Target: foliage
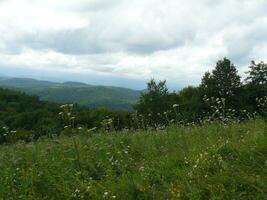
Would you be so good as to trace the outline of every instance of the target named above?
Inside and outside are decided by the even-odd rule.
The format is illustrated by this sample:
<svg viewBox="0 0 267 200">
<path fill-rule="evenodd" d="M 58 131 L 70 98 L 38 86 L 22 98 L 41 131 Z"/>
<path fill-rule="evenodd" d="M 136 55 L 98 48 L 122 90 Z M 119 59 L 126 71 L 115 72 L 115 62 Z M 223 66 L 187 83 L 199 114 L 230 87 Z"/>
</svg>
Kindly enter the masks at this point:
<svg viewBox="0 0 267 200">
<path fill-rule="evenodd" d="M 149 123 L 149 121 L 157 122 L 158 123 L 163 120 L 159 117 L 159 114 L 162 114 L 167 111 L 170 107 L 171 104 L 172 106 L 173 98 L 172 100 L 173 95 L 169 93 L 166 85 L 166 81 L 161 81 L 157 82 L 153 79 L 147 83 L 147 89 L 145 93 L 142 93 L 138 103 L 135 107 L 136 111 L 140 114 L 146 119 L 146 123 Z"/>
<path fill-rule="evenodd" d="M 226 58 L 222 59 L 224 60 L 219 60 L 216 65 L 215 69 L 212 72 L 212 74 L 206 73 L 202 80 L 202 84 L 201 86 L 204 90 L 206 95 L 210 97 L 217 97 L 221 98 L 222 97 L 226 98 L 235 94 L 237 90 L 241 85 L 240 77 L 237 73 L 237 71 L 236 67 L 232 64 L 230 60 Z"/>
<path fill-rule="evenodd" d="M 109 117 L 115 121 L 113 125 L 115 130 L 120 130 L 124 127 L 129 126 L 129 112 L 117 112 L 105 109 L 100 109 L 90 110 L 90 109 L 71 104 L 72 106 L 71 110 L 67 109 L 69 105 L 64 105 L 62 106 L 58 104 L 41 101 L 36 97 L 29 96 L 25 94 L 18 92 L 5 89 L 0 89 L 0 143 L 15 141 L 24 139 L 29 142 L 30 138 L 37 139 L 42 136 L 46 136 L 53 137 L 60 134 L 60 132 L 69 127 L 74 128 L 81 126 L 88 128 L 92 128 L 96 127 L 100 129 L 102 121 Z M 11 131 L 16 131 L 18 132 L 11 137 L 14 139 L 7 139 L 7 132 Z M 70 124 L 70 119 L 67 115 L 72 115 L 72 124 Z M 31 137 L 21 136 L 23 135 L 27 135 L 31 132 Z M 61 115 L 62 112 L 65 116 Z"/>
<path fill-rule="evenodd" d="M 165 81 L 155 81 L 153 78 L 147 85 L 147 89 L 141 95 L 139 101 L 135 106 L 135 112 L 116 111 L 103 108 L 91 109 L 75 104 L 68 104 L 62 105 L 55 103 L 40 101 L 38 97 L 32 97 L 22 93 L 9 90 L 0 89 L 0 143 L 22 140 L 28 141 L 31 139 L 35 140 L 43 136 L 47 136 L 52 138 L 61 134 L 70 135 L 76 134 L 78 129 L 83 129 L 107 131 L 136 130 L 148 130 L 150 129 L 161 130 L 173 124 L 184 127 L 194 124 L 200 124 L 210 123 L 214 121 L 219 121 L 225 124 L 239 122 L 255 118 L 257 115 L 266 119 L 266 108 L 264 107 L 266 103 L 267 85 L 261 83 L 266 83 L 266 77 L 261 75 L 265 65 L 263 62 L 257 64 L 253 62 L 255 66 L 251 68 L 249 81 L 242 84 L 236 69 L 232 62 L 229 59 L 225 58 L 218 61 L 214 69 L 211 73 L 207 72 L 204 76 L 201 84 L 197 87 L 190 86 L 177 92 L 169 92 Z M 79 83 L 64 83 L 65 87 L 69 88 L 72 90 L 77 87 L 88 88 L 88 85 Z M 49 82 L 43 82 L 32 89 L 40 88 L 42 84 L 47 87 L 62 88 Z M 8 139 L 7 134 L 13 131 L 17 131 L 12 140 Z M 27 84 L 20 87 L 27 87 L 36 80 L 32 80 Z M 258 85 L 254 80 L 261 80 Z M 121 88 L 121 93 L 128 92 Z M 31 133 L 31 137 L 25 137 Z M 25 79 L 21 82 L 25 84 Z"/>
<path fill-rule="evenodd" d="M 266 85 L 267 83 L 267 64 L 266 64 L 263 62 L 261 62 L 257 64 L 256 63 L 255 61 L 252 61 L 250 67 L 249 65 L 250 71 L 246 73 L 250 74 L 249 75 L 246 79 L 247 82 L 253 85 L 259 86 L 260 85 Z"/>
<path fill-rule="evenodd" d="M 184 125 L 192 123 L 197 123 L 201 124 L 204 121 L 219 120 L 225 123 L 233 121 L 241 121 L 255 117 L 255 113 L 259 114 L 265 118 L 266 116 L 260 107 L 259 108 L 257 99 L 266 97 L 267 91 L 267 85 L 265 84 L 267 80 L 265 73 L 266 64 L 262 62 L 258 64 L 252 61 L 253 66 L 251 67 L 250 75 L 247 80 L 249 81 L 243 84 L 233 63 L 229 59 L 225 58 L 218 61 L 212 72 L 206 72 L 203 77 L 201 84 L 197 87 L 188 87 L 176 93 L 169 93 L 166 87 L 166 83 L 165 81 L 157 83 L 153 80 L 147 84 L 147 90 L 149 92 L 142 95 L 136 107 L 137 115 L 140 114 L 146 119 L 147 119 L 145 123 L 150 120 L 150 124 L 160 124 L 161 127 L 172 122 Z M 152 90 L 150 89 L 154 87 L 157 89 Z"/>
<path fill-rule="evenodd" d="M 89 108 L 105 108 L 115 110 L 131 111 L 133 105 L 137 102 L 140 95 L 140 91 L 133 90 L 125 88 L 115 87 L 95 86 L 82 83 L 69 82 L 63 83 L 56 83 L 45 81 L 40 81 L 32 79 L 14 78 L 7 78 L 0 81 L 0 85 L 11 89 L 15 89 L 26 93 L 30 95 L 38 96 L 42 100 L 60 103 L 67 104 L 74 104 L 76 103 L 82 106 L 85 106 Z"/>
<path fill-rule="evenodd" d="M 261 114 L 266 120 L 267 118 L 267 96 L 263 96 L 265 97 L 259 98 L 256 99 L 260 115 Z"/>
<path fill-rule="evenodd" d="M 81 130 L 77 136 L 72 137 L 62 136 L 52 139 L 41 139 L 31 144 L 18 143 L 14 145 L 0 146 L 0 199 L 20 199 L 24 200 L 47 199 L 132 199 L 136 200 L 141 199 L 239 199 L 247 200 L 252 199 L 265 199 L 267 192 L 267 146 L 266 123 L 261 120 L 253 120 L 245 123 L 227 126 L 217 123 L 209 125 L 180 128 L 173 126 L 161 131 L 124 131 L 120 133 L 105 133 L 91 134 L 85 130 Z"/>
<path fill-rule="evenodd" d="M 59 104 L 40 101 L 38 97 L 34 97 L 18 92 L 4 89 L 0 89 L 0 154 L 0 199 L 136 199 L 265 199 L 267 192 L 267 137 L 266 112 L 267 98 L 266 77 L 258 74 L 258 66 L 263 67 L 264 63 L 256 64 L 252 67 L 247 83 L 242 84 L 236 69 L 229 59 L 225 59 L 218 61 L 214 70 L 204 75 L 201 86 L 195 87 L 187 87 L 178 92 L 169 92 L 165 81 L 156 81 L 152 79 L 147 86 L 147 90 L 141 96 L 134 113 L 108 110 L 103 108 L 91 109 L 74 104 Z M 67 83 L 70 87 L 74 86 L 84 87 L 76 83 Z"/>
</svg>

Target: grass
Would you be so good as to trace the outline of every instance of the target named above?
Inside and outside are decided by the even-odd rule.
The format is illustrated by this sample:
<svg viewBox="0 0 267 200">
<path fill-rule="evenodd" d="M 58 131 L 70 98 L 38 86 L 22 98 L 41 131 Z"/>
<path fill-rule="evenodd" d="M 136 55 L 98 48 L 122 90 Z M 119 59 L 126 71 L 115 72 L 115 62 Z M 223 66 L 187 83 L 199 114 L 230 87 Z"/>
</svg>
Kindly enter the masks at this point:
<svg viewBox="0 0 267 200">
<path fill-rule="evenodd" d="M 265 122 L 261 120 L 255 120 L 244 123 L 225 126 L 218 124 L 213 124 L 200 127 L 177 128 L 172 126 L 161 132 L 148 131 L 96 134 L 91 134 L 81 130 L 79 135 L 73 137 L 61 136 L 53 140 L 44 138 L 31 144 L 19 143 L 12 145 L 4 145 L 0 147 L 0 199 L 25 199 L 29 200 L 48 199 L 91 199 L 95 200 L 100 199 L 203 199 L 257 199 L 261 200 L 267 198 L 267 127 Z"/>
</svg>

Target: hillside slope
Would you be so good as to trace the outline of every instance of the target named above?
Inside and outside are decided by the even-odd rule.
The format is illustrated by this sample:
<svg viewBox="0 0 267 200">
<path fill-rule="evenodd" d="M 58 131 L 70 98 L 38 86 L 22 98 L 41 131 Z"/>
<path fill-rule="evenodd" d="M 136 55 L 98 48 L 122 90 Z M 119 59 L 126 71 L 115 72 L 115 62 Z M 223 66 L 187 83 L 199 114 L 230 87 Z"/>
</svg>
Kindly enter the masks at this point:
<svg viewBox="0 0 267 200">
<path fill-rule="evenodd" d="M 27 93 L 27 94 L 39 96 L 41 100 L 45 100 L 60 103 L 76 103 L 80 105 L 92 108 L 98 108 L 102 107 L 107 108 L 114 110 L 123 110 L 128 111 L 132 110 L 132 106 L 136 103 L 140 95 L 140 91 L 133 90 L 125 88 L 116 87 L 100 86 L 94 86 L 83 83 L 76 82 L 54 83 L 56 82 L 42 81 L 33 79 L 19 78 L 0 78 L 0 86 L 19 90 Z"/>
<path fill-rule="evenodd" d="M 228 126 L 215 124 L 200 127 L 181 128 L 171 127 L 163 131 L 157 132 L 150 131 L 129 133 L 99 134 L 93 135 L 81 130 L 79 135 L 72 137 L 63 136 L 53 140 L 45 139 L 26 145 L 22 143 L 6 146 L 0 146 L 0 199 L 25 199 L 29 200 L 38 199 L 123 199 L 134 200 L 143 199 L 240 199 L 244 200 L 255 199 L 267 199 L 267 145 L 266 124 L 261 120 Z"/>
</svg>

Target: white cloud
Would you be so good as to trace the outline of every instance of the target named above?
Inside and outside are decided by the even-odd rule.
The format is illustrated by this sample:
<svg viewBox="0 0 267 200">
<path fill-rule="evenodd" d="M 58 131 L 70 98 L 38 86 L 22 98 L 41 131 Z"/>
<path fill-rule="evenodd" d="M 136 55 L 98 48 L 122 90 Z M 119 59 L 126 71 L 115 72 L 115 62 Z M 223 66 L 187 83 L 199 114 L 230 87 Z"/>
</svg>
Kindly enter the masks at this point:
<svg viewBox="0 0 267 200">
<path fill-rule="evenodd" d="M 164 79 L 184 85 L 189 84 L 197 84 L 205 71 L 211 69 L 217 60 L 225 56 L 229 57 L 243 72 L 251 59 L 260 60 L 266 60 L 267 38 L 267 2 L 263 0 L 252 1 L 248 0 L 168 0 L 164 1 L 160 0 L 79 0 L 75 1 L 67 0 L 47 1 L 29 0 L 5 0 L 0 3 L 0 66 L 13 66 L 30 69 L 46 70 L 57 73 L 68 71 L 78 74 L 85 74 L 124 77 L 131 79 L 148 79 L 152 77 Z"/>
</svg>

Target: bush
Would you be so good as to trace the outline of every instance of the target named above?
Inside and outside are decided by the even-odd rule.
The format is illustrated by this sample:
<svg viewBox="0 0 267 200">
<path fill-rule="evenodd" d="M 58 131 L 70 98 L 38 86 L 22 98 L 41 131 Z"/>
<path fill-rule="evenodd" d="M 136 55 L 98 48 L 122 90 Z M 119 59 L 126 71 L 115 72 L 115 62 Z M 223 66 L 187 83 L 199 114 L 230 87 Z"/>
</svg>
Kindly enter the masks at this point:
<svg viewBox="0 0 267 200">
<path fill-rule="evenodd" d="M 19 141 L 30 142 L 33 140 L 34 133 L 30 131 L 22 129 L 19 129 L 15 131 L 10 131 L 8 135 L 6 137 L 6 142 L 10 143 L 14 143 Z"/>
</svg>

